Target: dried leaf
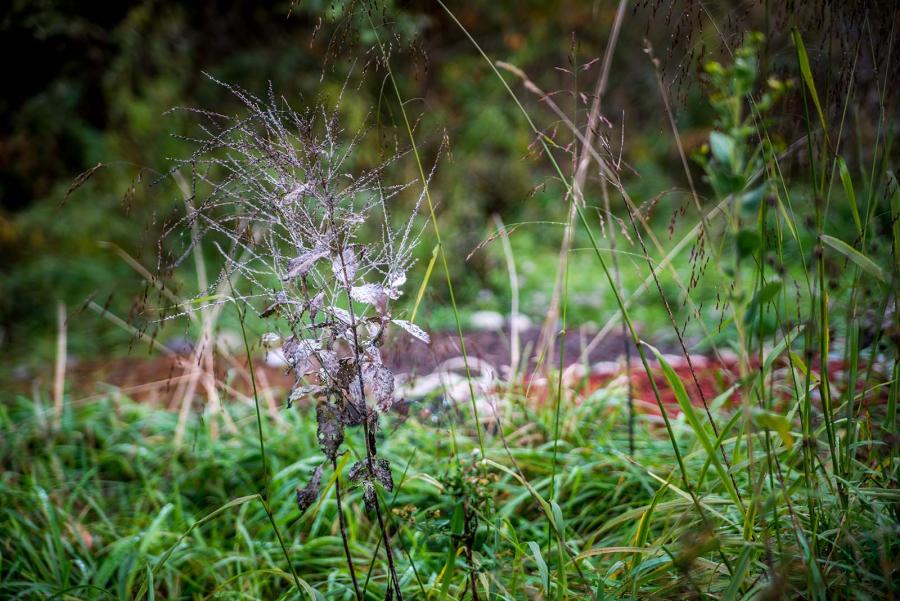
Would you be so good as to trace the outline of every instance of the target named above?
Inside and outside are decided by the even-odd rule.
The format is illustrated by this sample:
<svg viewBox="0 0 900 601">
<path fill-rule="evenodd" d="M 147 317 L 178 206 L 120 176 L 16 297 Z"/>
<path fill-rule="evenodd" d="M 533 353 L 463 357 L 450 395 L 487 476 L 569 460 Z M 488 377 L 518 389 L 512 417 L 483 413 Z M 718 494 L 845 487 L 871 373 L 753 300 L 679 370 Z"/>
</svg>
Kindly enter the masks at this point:
<svg viewBox="0 0 900 601">
<path fill-rule="evenodd" d="M 377 505 L 377 498 L 374 485 L 369 481 L 367 480 L 363 482 L 363 498 L 366 510 L 369 512 L 374 512 Z"/>
<path fill-rule="evenodd" d="M 358 260 L 351 248 L 345 248 L 340 254 L 332 258 L 332 268 L 335 275 L 340 283 L 345 286 L 350 286 L 355 277 L 358 267 Z"/>
<path fill-rule="evenodd" d="M 344 439 L 344 430 L 339 411 L 332 403 L 323 400 L 318 403 L 316 408 L 317 428 L 317 435 L 321 451 L 331 460 L 335 460 L 337 452 Z"/>
<path fill-rule="evenodd" d="M 375 458 L 373 461 L 373 470 L 375 479 L 382 484 L 386 490 L 390 492 L 393 491 L 394 484 L 390 468 L 390 464 L 387 459 L 379 458 Z"/>
<path fill-rule="evenodd" d="M 368 469 L 367 468 L 367 459 L 358 461 L 352 465 L 348 473 L 348 479 L 353 484 L 357 484 L 362 481 L 366 477 Z"/>
<path fill-rule="evenodd" d="M 274 300 L 260 315 L 261 318 L 265 318 L 269 317 L 275 313 L 281 306 L 287 302 L 287 297 L 284 291 L 279 291 L 275 296 Z"/>
<path fill-rule="evenodd" d="M 288 270 L 282 281 L 288 281 L 300 277 L 305 277 L 316 262 L 328 255 L 328 249 L 316 248 L 301 255 L 289 261 L 287 266 Z"/>
<path fill-rule="evenodd" d="M 363 364 L 363 376 L 364 382 L 376 404 L 378 410 L 383 413 L 388 411 L 393 404 L 395 383 L 393 373 L 388 369 L 379 363 L 367 362 Z"/>
<path fill-rule="evenodd" d="M 332 306 L 327 308 L 327 311 L 330 313 L 340 321 L 348 325 L 352 325 L 353 321 L 350 313 L 346 310 L 339 307 Z"/>
<path fill-rule="evenodd" d="M 372 458 L 372 470 L 370 473 L 368 459 L 364 459 L 357 462 L 351 467 L 348 473 L 348 478 L 351 483 L 355 484 L 371 482 L 372 479 L 378 482 L 388 491 L 393 491 L 394 484 L 390 468 L 390 464 L 387 459 L 379 458 Z"/>
<path fill-rule="evenodd" d="M 320 369 L 325 372 L 323 375 L 323 381 L 333 378 L 333 374 L 336 374 L 340 369 L 340 363 L 336 352 L 329 350 L 322 350 L 317 353 Z"/>
<path fill-rule="evenodd" d="M 302 488 L 297 487 L 296 492 L 296 500 L 299 511 L 302 515 L 318 498 L 323 468 L 320 464 L 316 469 L 307 485 Z"/>
<path fill-rule="evenodd" d="M 379 284 L 373 284 L 369 283 L 361 286 L 353 287 L 350 292 L 351 298 L 358 302 L 372 305 L 378 314 L 384 316 L 387 311 L 387 306 L 389 299 L 395 299 L 399 297 L 395 290 L 385 288 Z"/>
<path fill-rule="evenodd" d="M 319 396 L 324 392 L 325 388 L 317 385 L 306 385 L 302 386 L 296 386 L 292 389 L 287 402 L 288 408 L 292 407 L 295 402 L 308 398 Z"/>
<path fill-rule="evenodd" d="M 404 329 L 410 335 L 427 344 L 430 344 L 430 337 L 425 331 L 416 325 L 408 321 L 396 319 L 392 322 Z"/>
<path fill-rule="evenodd" d="M 325 292 L 321 291 L 313 297 L 309 302 L 308 310 L 311 319 L 315 319 L 319 311 L 323 308 L 324 304 Z"/>
<path fill-rule="evenodd" d="M 345 426 L 356 426 L 362 424 L 366 416 L 366 409 L 364 403 L 354 403 L 349 401 L 344 404 L 343 418 Z"/>
<path fill-rule="evenodd" d="M 303 339 L 292 336 L 286 339 L 282 345 L 282 351 L 288 363 L 295 372 L 302 375 L 308 373 L 312 370 L 312 365 L 310 359 L 316 354 L 320 347 L 320 342 L 315 339 Z"/>
</svg>

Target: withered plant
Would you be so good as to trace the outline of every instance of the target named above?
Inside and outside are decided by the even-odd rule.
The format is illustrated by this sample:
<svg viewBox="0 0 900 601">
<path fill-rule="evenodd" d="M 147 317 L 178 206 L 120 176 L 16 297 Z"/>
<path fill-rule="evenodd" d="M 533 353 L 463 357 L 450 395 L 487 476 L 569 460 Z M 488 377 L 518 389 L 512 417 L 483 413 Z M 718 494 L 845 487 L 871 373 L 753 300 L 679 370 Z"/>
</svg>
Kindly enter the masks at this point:
<svg viewBox="0 0 900 601">
<path fill-rule="evenodd" d="M 348 428 L 361 427 L 366 453 L 346 474 L 352 485 L 361 488 L 366 511 L 374 513 L 382 535 L 390 574 L 389 592 L 402 599 L 388 530 L 376 489 L 394 490 L 390 462 L 378 454 L 376 439 L 380 416 L 390 410 L 394 400 L 394 373 L 383 363 L 380 350 L 389 326 L 395 324 L 414 337 L 428 343 L 428 334 L 410 322 L 392 317 L 391 304 L 401 296 L 419 232 L 413 222 L 422 200 L 421 195 L 397 226 L 388 207 L 409 184 L 385 185 L 386 169 L 404 156 L 399 149 L 374 167 L 358 168 L 356 153 L 368 131 L 348 132 L 339 123 L 340 98 L 332 110 L 320 104 L 298 111 L 270 91 L 264 101 L 234 86 L 217 82 L 240 100 L 246 113 L 235 117 L 196 109 L 184 109 L 200 117 L 201 136 L 191 139 L 198 149 L 188 158 L 177 161 L 177 168 L 193 174 L 193 212 L 169 231 L 194 231 L 191 246 L 201 237 L 212 237 L 225 262 L 215 289 L 232 291 L 228 298 L 212 296 L 197 302 L 238 302 L 242 317 L 248 308 L 272 322 L 272 331 L 263 335 L 262 345 L 282 354 L 295 381 L 287 403 L 315 403 L 319 447 L 336 472 Z M 339 477 L 335 480 L 336 500 L 343 545 L 356 597 L 362 599 L 348 543 Z M 296 501 L 302 513 L 318 498 L 323 466 L 319 467 L 305 486 L 297 488 Z"/>
</svg>

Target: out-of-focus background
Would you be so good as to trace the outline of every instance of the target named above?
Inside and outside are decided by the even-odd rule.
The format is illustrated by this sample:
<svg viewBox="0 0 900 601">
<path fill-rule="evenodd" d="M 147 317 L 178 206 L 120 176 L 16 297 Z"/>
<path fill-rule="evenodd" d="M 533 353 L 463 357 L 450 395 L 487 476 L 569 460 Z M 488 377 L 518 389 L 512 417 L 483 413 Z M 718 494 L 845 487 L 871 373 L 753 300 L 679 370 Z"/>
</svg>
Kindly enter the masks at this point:
<svg viewBox="0 0 900 601">
<path fill-rule="evenodd" d="M 194 148 L 180 136 L 196 133 L 196 118 L 170 108 L 186 106 L 239 114 L 237 99 L 208 76 L 263 96 L 271 89 L 295 105 L 335 99 L 346 84 L 341 110 L 349 128 L 379 125 L 402 146 L 398 116 L 385 99 L 385 70 L 374 62 L 374 32 L 381 31 L 430 166 L 443 140 L 449 151 L 440 158 L 432 188 L 464 319 L 479 311 L 508 314 L 511 292 L 502 246 L 496 241 L 473 253 L 498 227 L 497 215 L 513 232 L 510 238 L 519 273 L 520 312 L 537 325 L 549 306 L 566 208 L 562 186 L 538 151 L 535 136 L 488 65 L 443 9 L 429 3 L 377 4 L 363 12 L 325 2 L 122 2 L 110 4 L 16 0 L 3 7 L 0 31 L 6 73 L 0 111 L 0 339 L 5 376 L 33 377 L 54 354 L 58 302 L 67 308 L 69 361 L 79 361 L 101 350 L 105 356 L 135 353 L 134 335 L 111 315 L 139 329 L 153 330 L 145 279 L 134 262 L 155 273 L 163 224 L 183 213 L 182 197 L 167 171 Z M 673 233 L 690 195 L 647 47 L 652 47 L 686 152 L 696 151 L 707 138 L 712 117 L 708 103 L 699 101 L 702 62 L 727 55 L 751 28 L 769 34 L 760 58 L 771 75 L 796 58 L 786 32 L 791 25 L 802 24 L 816 77 L 822 77 L 827 106 L 836 111 L 851 77 L 862 88 L 873 83 L 880 52 L 887 52 L 890 18 L 874 23 L 828 2 L 778 9 L 755 3 L 644 2 L 629 4 L 612 63 L 603 103 L 604 128 L 622 162 L 630 193 L 655 223 L 672 222 Z M 575 140 L 546 101 L 550 99 L 576 123 L 583 127 L 618 5 L 608 2 L 496 2 L 453 6 L 459 19 L 490 57 L 522 68 L 548 96 L 542 99 L 525 89 L 513 74 L 504 75 L 554 144 L 563 150 Z M 569 316 L 573 323 L 602 325 L 612 312 L 613 297 L 594 263 L 575 253 L 570 284 Z M 424 298 L 423 325 L 436 332 L 453 326 L 444 286 L 429 285 Z M 778 137 L 799 134 L 801 107 L 791 96 L 780 111 Z M 860 52 L 851 72 L 829 59 L 844 55 L 864 37 L 869 52 Z M 658 307 L 637 307 L 636 318 L 649 326 L 667 323 Z M 420 283 L 433 247 L 426 238 L 411 282 Z M 178 273 L 185 296 L 197 293 L 195 273 Z M 183 325 L 156 333 L 166 345 L 185 336 Z M 377 160 L 379 149 L 368 145 L 359 154 L 361 162 Z M 629 286 L 628 265 L 633 260 L 624 237 L 623 272 Z M 691 165 L 702 195 L 706 190 L 699 167 Z M 417 176 L 410 163 L 401 174 L 410 182 Z M 216 254 L 209 249 L 210 272 L 216 270 Z M 591 195 L 599 191 L 596 180 L 588 178 Z M 614 214 L 622 201 L 613 197 Z"/>
</svg>

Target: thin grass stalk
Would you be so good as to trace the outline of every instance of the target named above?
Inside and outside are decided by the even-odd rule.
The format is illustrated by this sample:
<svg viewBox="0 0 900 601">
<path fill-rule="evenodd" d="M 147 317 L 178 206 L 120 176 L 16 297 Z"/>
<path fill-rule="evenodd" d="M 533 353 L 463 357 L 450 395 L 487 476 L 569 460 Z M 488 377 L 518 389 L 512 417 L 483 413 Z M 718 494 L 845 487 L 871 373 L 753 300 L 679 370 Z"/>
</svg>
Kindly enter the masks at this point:
<svg viewBox="0 0 900 601">
<path fill-rule="evenodd" d="M 256 382 L 255 371 L 253 365 L 248 338 L 246 333 L 245 320 L 245 312 L 237 301 L 235 304 L 238 315 L 244 349 L 247 359 L 256 416 L 258 438 L 262 463 L 264 480 L 263 487 L 265 498 L 269 499 L 269 469 L 265 445 L 258 391 Z M 230 276 L 226 276 L 229 284 L 231 286 Z M 232 294 L 234 294 L 234 290 L 232 285 Z"/>
<path fill-rule="evenodd" d="M 510 318 L 510 381 L 517 382 L 518 374 L 521 350 L 518 324 L 519 310 L 519 285 L 515 259 L 509 239 L 508 233 L 500 216 L 495 213 L 494 220 L 501 235 L 501 242 L 507 266 L 511 295 Z"/>
<path fill-rule="evenodd" d="M 549 499 L 556 502 L 556 483 L 558 452 L 559 432 L 561 408 L 564 393 L 563 376 L 565 365 L 565 345 L 567 333 L 567 316 L 569 276 L 568 259 L 568 250 L 564 266 L 561 313 L 561 327 L 559 341 L 559 360 L 557 380 L 556 400 L 554 414 L 553 450 Z M 564 578 L 562 550 L 560 547 L 559 552 L 559 564 L 558 577 Z M 549 523 L 547 534 L 548 542 L 548 551 L 552 552 L 551 546 L 552 540 Z M 560 596 L 565 588 L 564 582 L 559 582 L 556 595 Z"/>
<path fill-rule="evenodd" d="M 429 216 L 435 235 L 439 254 L 444 272 L 460 345 L 460 350 L 464 361 L 464 365 L 480 452 L 482 457 L 486 456 L 483 436 L 469 362 L 462 330 L 462 323 L 455 297 L 454 290 L 435 212 L 430 193 L 430 187 L 418 149 L 402 96 L 390 65 L 389 57 L 383 46 L 374 23 L 370 14 L 369 19 L 375 34 L 375 38 L 382 56 L 383 62 L 391 82 L 411 145 L 412 150 L 429 209 Z"/>
<path fill-rule="evenodd" d="M 64 409 L 64 394 L 67 357 L 67 328 L 66 305 L 61 301 L 57 301 L 57 333 L 56 356 L 53 386 L 53 427 L 56 431 L 61 428 Z"/>
<path fill-rule="evenodd" d="M 580 136 L 582 147 L 576 158 L 577 165 L 573 181 L 574 197 L 569 200 L 584 203 L 583 192 L 593 149 L 593 139 L 600 123 L 601 111 L 601 102 L 607 85 L 612 59 L 625 13 L 626 1 L 620 0 L 607 43 L 601 68 L 594 91 L 593 98 L 584 135 Z M 552 345 L 556 332 L 556 321 L 559 310 L 559 304 L 567 268 L 568 254 L 571 249 L 573 226 L 575 218 L 574 206 L 570 204 L 566 221 L 566 228 L 560 250 L 550 305 L 548 309 L 536 352 L 549 354 L 552 361 Z M 573 93 L 573 99 L 578 96 Z"/>
<path fill-rule="evenodd" d="M 619 291 L 615 288 L 613 279 L 582 210 L 576 205 L 578 215 L 589 236 L 595 254 L 613 291 L 622 316 L 625 321 L 649 379 L 654 395 L 663 417 L 669 439 L 672 445 L 685 487 L 702 521 L 708 525 L 708 519 L 690 483 L 689 477 L 669 419 L 647 358 Z M 540 136 L 539 131 L 518 98 L 500 74 L 495 65 L 487 56 L 479 45 L 442 0 L 437 1 L 467 37 L 490 66 L 518 107 L 534 132 Z M 565 185 L 566 181 L 558 164 L 543 139 L 539 138 L 544 153 Z M 732 566 L 722 550 L 721 545 L 717 544 L 720 556 L 729 573 L 732 573 Z"/>
<path fill-rule="evenodd" d="M 816 261 L 816 285 L 817 311 L 814 311 L 813 320 L 818 320 L 818 330 L 817 351 L 820 358 L 820 367 L 821 373 L 820 388 L 826 433 L 833 469 L 835 473 L 837 490 L 845 510 L 847 501 L 843 485 L 840 480 L 840 460 L 837 453 L 830 394 L 828 365 L 828 298 L 826 289 L 824 255 L 821 242 L 818 242 L 814 250 Z M 811 120 L 806 88 L 800 85 L 803 102 L 804 114 L 804 125 L 807 132 L 807 148 L 809 160 L 810 183 L 815 193 L 814 205 L 815 211 L 815 224 L 818 235 L 822 235 L 824 226 L 822 210 L 821 183 L 816 171 L 816 155 L 814 151 Z M 807 358 L 812 359 L 813 348 L 807 348 Z M 802 61 L 799 44 L 797 48 L 798 63 Z M 795 32 L 795 40 L 800 36 Z"/>
<path fill-rule="evenodd" d="M 625 202 L 627 209 L 633 212 L 642 226 L 646 234 L 660 254 L 665 251 L 647 220 L 625 190 L 616 172 L 609 166 L 604 158 L 591 146 L 586 146 L 587 153 L 599 164 L 601 181 L 608 181 L 613 184 Z M 664 268 L 668 268 L 675 282 L 683 293 L 694 314 L 698 316 L 698 321 L 708 338 L 712 337 L 698 309 L 672 263 L 671 259 L 693 236 L 703 232 L 700 223 L 676 245 L 654 271 L 660 271 Z M 526 89 L 536 94 L 560 119 L 583 144 L 587 142 L 586 138 L 554 101 L 532 82 L 522 70 L 510 64 L 497 62 L 499 66 L 513 73 L 524 82 Z M 581 356 L 584 357 L 611 331 L 613 323 L 609 321 L 584 349 Z M 723 207 L 732 199 L 729 197 L 709 213 L 708 218 L 715 212 L 724 212 Z M 635 294 L 639 294 L 648 287 L 652 276 L 648 276 Z M 713 351 L 718 357 L 719 353 L 717 346 L 712 344 Z M 755 180 L 759 174 L 754 174 L 750 181 Z M 612 319 L 619 318 L 617 313 Z"/>
</svg>

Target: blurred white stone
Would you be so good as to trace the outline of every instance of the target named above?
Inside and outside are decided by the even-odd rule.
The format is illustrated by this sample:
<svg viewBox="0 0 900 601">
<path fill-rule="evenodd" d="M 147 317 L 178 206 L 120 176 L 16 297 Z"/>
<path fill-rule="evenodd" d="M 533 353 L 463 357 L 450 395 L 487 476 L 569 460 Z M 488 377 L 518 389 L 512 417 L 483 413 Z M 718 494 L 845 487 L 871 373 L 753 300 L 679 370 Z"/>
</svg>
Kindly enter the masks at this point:
<svg viewBox="0 0 900 601">
<path fill-rule="evenodd" d="M 622 364 L 616 361 L 598 361 L 592 367 L 592 374 L 601 377 L 612 377 L 618 374 L 622 369 Z"/>
<path fill-rule="evenodd" d="M 509 318 L 509 323 L 510 329 L 515 328 L 520 332 L 526 331 L 530 329 L 533 325 L 531 320 L 526 315 L 519 314 L 515 315 L 511 315 Z"/>
<path fill-rule="evenodd" d="M 500 313 L 493 311 L 477 311 L 471 314 L 469 322 L 471 327 L 476 330 L 498 330 L 502 329 L 504 322 L 504 318 Z"/>
</svg>

